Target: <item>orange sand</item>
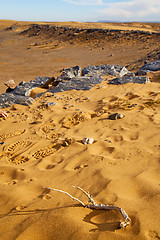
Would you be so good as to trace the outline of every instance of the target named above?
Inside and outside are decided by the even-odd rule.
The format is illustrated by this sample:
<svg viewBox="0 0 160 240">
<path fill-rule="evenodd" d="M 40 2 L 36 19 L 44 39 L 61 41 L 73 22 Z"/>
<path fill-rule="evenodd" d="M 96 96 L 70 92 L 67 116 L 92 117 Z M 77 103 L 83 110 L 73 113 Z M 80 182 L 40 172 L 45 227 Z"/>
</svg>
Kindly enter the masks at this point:
<svg viewBox="0 0 160 240">
<path fill-rule="evenodd" d="M 79 240 L 84 239 L 135 240 L 155 240 L 160 238 L 160 230 L 159 226 L 160 218 L 160 176 L 159 172 L 160 166 L 160 133 L 160 84 L 156 82 L 148 83 L 146 85 L 132 84 L 117 86 L 108 85 L 106 80 L 88 91 L 73 91 L 58 93 L 54 96 L 47 93 L 40 98 L 36 98 L 34 104 L 28 107 L 15 105 L 7 109 L 9 116 L 6 120 L 0 119 L 0 142 L 5 142 L 0 147 L 0 235 L 2 240 L 41 240 L 74 239 Z M 25 79 L 30 80 L 39 75 L 44 76 L 58 72 L 66 63 L 66 67 L 78 64 L 82 66 L 88 61 L 93 64 L 104 60 L 104 53 L 98 49 L 94 50 L 97 55 L 97 59 L 91 59 L 91 54 L 86 49 L 86 59 L 82 58 L 84 50 L 79 47 L 77 59 L 73 49 L 66 50 L 66 46 L 56 52 L 52 52 L 52 57 L 67 59 L 49 63 L 50 57 L 44 65 L 44 70 L 38 56 L 42 56 L 42 50 L 36 49 L 31 49 L 30 62 L 25 59 L 20 58 L 26 50 L 27 42 L 33 40 L 23 37 L 24 42 L 20 41 L 19 51 L 12 55 L 2 47 L 1 56 L 6 57 L 1 68 L 1 80 L 7 74 L 7 78 L 12 78 L 19 82 Z M 118 228 L 121 217 L 118 212 L 85 209 L 76 202 L 64 194 L 45 189 L 41 187 L 53 187 L 67 191 L 83 201 L 87 201 L 86 197 L 80 192 L 71 186 L 73 185 L 81 187 L 90 192 L 97 203 L 112 204 L 124 208 L 132 220 L 131 225 L 124 229 Z M 122 113 L 126 116 L 119 120 L 109 120 L 108 115 L 116 112 Z M 91 145 L 83 145 L 81 141 L 85 137 L 93 137 L 96 141 Z M 109 60 L 105 63 L 118 63 L 122 60 L 122 65 L 130 59 L 126 58 Z M 46 107 L 46 102 L 57 102 L 56 106 Z M 67 65 L 69 57 L 65 53 L 70 50 L 73 54 Z M 6 42 L 6 49 L 11 49 L 11 42 Z M 7 71 L 8 61 L 13 72 Z M 8 37 L 16 39 L 16 35 L 11 33 Z M 37 70 L 36 63 L 33 58 L 37 58 L 39 66 Z M 18 61 L 24 63 L 25 67 L 17 65 Z M 133 53 L 135 48 L 126 47 Z M 138 104 L 132 108 L 127 107 L 133 104 Z M 134 61 L 138 58 L 133 54 Z M 26 68 L 32 70 L 27 73 Z M 63 49 L 64 55 L 60 55 Z M 140 52 L 145 53 L 141 48 Z M 0 85 L 3 86 L 3 79 Z"/>
</svg>

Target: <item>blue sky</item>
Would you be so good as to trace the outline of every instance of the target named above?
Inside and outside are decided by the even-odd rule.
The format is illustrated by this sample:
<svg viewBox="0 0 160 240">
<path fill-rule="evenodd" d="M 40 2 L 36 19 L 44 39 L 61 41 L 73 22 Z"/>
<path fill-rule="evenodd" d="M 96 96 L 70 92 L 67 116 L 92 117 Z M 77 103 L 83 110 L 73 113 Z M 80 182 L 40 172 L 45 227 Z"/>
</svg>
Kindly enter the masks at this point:
<svg viewBox="0 0 160 240">
<path fill-rule="evenodd" d="M 0 19 L 8 19 L 30 21 L 96 21 L 101 20 L 124 21 L 160 21 L 160 0 L 1 0 L 0 9 Z"/>
</svg>

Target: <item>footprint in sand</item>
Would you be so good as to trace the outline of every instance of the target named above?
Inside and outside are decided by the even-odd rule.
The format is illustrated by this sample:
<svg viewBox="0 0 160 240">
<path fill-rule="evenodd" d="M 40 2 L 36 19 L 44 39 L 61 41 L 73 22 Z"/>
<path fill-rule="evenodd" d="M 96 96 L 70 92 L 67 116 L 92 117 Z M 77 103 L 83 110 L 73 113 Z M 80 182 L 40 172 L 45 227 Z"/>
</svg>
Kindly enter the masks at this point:
<svg viewBox="0 0 160 240">
<path fill-rule="evenodd" d="M 83 121 L 91 119 L 91 114 L 87 113 L 77 113 L 72 116 L 64 118 L 61 122 L 63 127 L 68 128 L 72 128 L 70 127 L 75 126 L 82 122 L 85 122 Z"/>
<path fill-rule="evenodd" d="M 4 140 L 9 138 L 23 134 L 26 130 L 24 128 L 24 130 L 12 132 L 13 133 L 0 134 L 0 140 Z"/>
<path fill-rule="evenodd" d="M 51 123 L 53 124 L 49 124 L 42 126 L 40 130 L 46 134 L 50 133 L 54 130 L 55 124 Z"/>
<path fill-rule="evenodd" d="M 18 141 L 14 143 L 5 148 L 5 152 L 12 154 L 13 153 L 17 151 L 22 149 L 23 147 L 23 149 L 31 145 L 33 143 L 29 141 Z"/>
<path fill-rule="evenodd" d="M 98 142 L 94 144 L 94 146 L 92 145 L 88 147 L 90 148 L 88 148 L 90 153 L 93 155 L 98 156 L 103 156 L 105 157 L 111 154 L 115 151 L 115 147 L 111 146 L 108 146 L 108 143 L 104 142 Z"/>
<path fill-rule="evenodd" d="M 154 97 L 159 97 L 160 95 L 160 93 L 158 92 L 154 92 L 150 91 L 152 92 L 148 92 L 148 95 Z"/>
<path fill-rule="evenodd" d="M 139 133 L 137 132 L 133 133 L 129 136 L 129 138 L 132 142 L 133 141 L 137 140 L 139 137 Z"/>
<path fill-rule="evenodd" d="M 53 123 L 49 124 L 47 124 L 43 126 L 37 131 L 37 135 L 41 136 L 42 137 L 46 137 L 44 138 L 51 140 L 51 139 L 58 140 L 61 136 L 62 138 L 62 134 L 58 133 L 55 133 L 54 126 L 55 128 L 55 124 Z"/>
<path fill-rule="evenodd" d="M 126 110 L 130 110 L 134 109 L 137 105 L 136 103 L 132 103 L 128 100 L 122 99 L 117 99 L 119 100 L 113 103 L 111 103 L 108 105 L 108 109 L 120 109 L 124 110 L 128 111 Z"/>
<path fill-rule="evenodd" d="M 126 99 L 131 100 L 137 98 L 141 97 L 140 96 L 131 92 L 130 92 L 126 94 Z"/>
<path fill-rule="evenodd" d="M 110 102 L 117 101 L 118 99 L 118 97 L 112 96 L 108 98 L 109 103 Z"/>
<path fill-rule="evenodd" d="M 55 153 L 55 152 L 61 148 L 61 144 L 53 144 L 53 145 L 39 149 L 31 155 L 33 156 L 31 157 L 34 157 L 36 159 L 40 159 Z"/>
<path fill-rule="evenodd" d="M 9 146 L 4 148 L 4 153 L 8 156 L 9 160 L 10 161 L 16 164 L 19 164 L 27 162 L 29 159 L 29 158 L 22 155 L 25 152 L 33 145 L 33 143 L 29 141 L 18 141 L 10 145 Z"/>
<path fill-rule="evenodd" d="M 114 135 L 110 138 L 113 139 L 114 142 L 117 142 L 125 140 L 124 139 L 122 135 L 118 134 L 116 135 Z"/>
</svg>

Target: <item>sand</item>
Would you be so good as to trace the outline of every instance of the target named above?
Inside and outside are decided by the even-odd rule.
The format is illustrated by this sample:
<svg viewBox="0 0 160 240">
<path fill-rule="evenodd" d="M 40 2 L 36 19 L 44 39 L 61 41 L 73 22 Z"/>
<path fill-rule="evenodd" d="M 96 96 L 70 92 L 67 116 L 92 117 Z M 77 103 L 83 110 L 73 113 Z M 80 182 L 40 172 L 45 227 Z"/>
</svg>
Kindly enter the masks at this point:
<svg viewBox="0 0 160 240">
<path fill-rule="evenodd" d="M 102 239 L 118 240 L 123 239 L 128 240 L 133 239 L 152 240 L 160 239 L 159 217 L 160 207 L 160 176 L 159 172 L 160 164 L 160 86 L 159 82 L 152 82 L 145 85 L 135 84 L 128 84 L 120 86 L 107 85 L 109 81 L 105 81 L 86 92 L 73 90 L 68 92 L 61 92 L 54 95 L 47 93 L 36 99 L 33 105 L 27 106 L 15 105 L 7 109 L 9 116 L 5 121 L 1 117 L 0 126 L 0 223 L 0 235 L 2 240 L 9 240 L 13 239 L 22 240 L 79 239 Z M 60 48 L 55 49 L 34 47 L 27 48 L 33 43 L 39 40 L 41 43 L 47 40 L 19 35 L 14 31 L 5 31 L 4 26 L 10 26 L 14 23 L 2 21 L 0 44 L 1 52 L 1 69 L 0 73 L 1 85 L 1 94 L 6 89 L 3 83 L 10 78 L 14 79 L 17 85 L 22 80 L 28 81 L 37 76 L 58 76 L 62 68 L 78 65 L 82 67 L 90 64 L 113 63 L 136 68 L 144 63 L 138 59 L 145 60 L 149 52 L 157 51 L 158 45 L 151 43 L 124 44 L 118 45 L 113 42 L 105 45 L 105 51 L 98 47 L 91 51 L 88 45 L 73 46 L 67 42 L 61 43 Z M 87 198 L 79 191 L 71 186 L 79 186 L 90 192 L 97 203 L 116 205 L 125 209 L 131 219 L 131 225 L 124 229 L 119 229 L 119 223 L 122 219 L 121 215 L 115 211 L 93 210 L 85 208 L 65 194 L 42 188 L 43 187 L 60 188 L 87 203 Z M 116 120 L 107 119 L 109 115 L 116 112 L 124 114 L 124 118 Z M 85 136 L 94 138 L 93 144 L 83 145 L 82 140 Z M 56 102 L 58 105 L 46 107 L 46 102 Z M 40 90 L 36 89 L 32 94 L 36 95 Z M 134 28 L 138 27 L 135 23 Z"/>
</svg>

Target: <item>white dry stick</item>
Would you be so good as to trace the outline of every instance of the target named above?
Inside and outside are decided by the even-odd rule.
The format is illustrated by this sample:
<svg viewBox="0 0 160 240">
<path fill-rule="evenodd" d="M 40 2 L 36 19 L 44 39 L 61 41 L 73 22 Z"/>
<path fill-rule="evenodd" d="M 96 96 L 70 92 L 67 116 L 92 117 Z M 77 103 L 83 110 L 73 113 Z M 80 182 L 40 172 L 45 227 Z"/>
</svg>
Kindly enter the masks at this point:
<svg viewBox="0 0 160 240">
<path fill-rule="evenodd" d="M 122 216 L 124 220 L 124 221 L 120 223 L 120 228 L 123 228 L 127 226 L 128 225 L 130 225 L 131 221 L 131 220 L 128 215 L 125 211 L 125 210 L 119 207 L 112 205 L 101 204 L 97 204 L 93 199 L 92 196 L 81 188 L 80 187 L 72 186 L 78 189 L 84 193 L 89 199 L 89 204 L 86 204 L 84 203 L 80 200 L 74 197 L 70 194 L 69 193 L 62 190 L 57 189 L 53 188 L 43 187 L 44 188 L 60 192 L 66 194 L 74 200 L 78 201 L 82 206 L 90 209 L 108 210 L 115 210 L 119 211 Z"/>
</svg>

